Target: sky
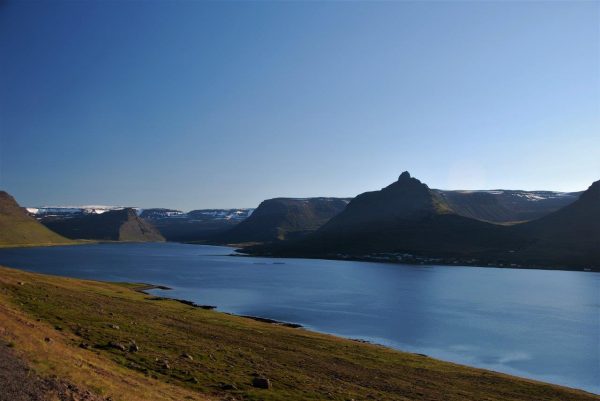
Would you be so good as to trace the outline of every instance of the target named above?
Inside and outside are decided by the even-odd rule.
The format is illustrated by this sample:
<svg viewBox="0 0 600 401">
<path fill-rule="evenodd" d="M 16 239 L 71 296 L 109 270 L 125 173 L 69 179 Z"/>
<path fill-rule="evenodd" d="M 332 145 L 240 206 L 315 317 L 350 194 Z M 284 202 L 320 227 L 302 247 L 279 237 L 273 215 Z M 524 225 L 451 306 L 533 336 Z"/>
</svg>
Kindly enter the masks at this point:
<svg viewBox="0 0 600 401">
<path fill-rule="evenodd" d="M 4 2 L 0 3 L 0 185 L 26 206 L 99 204 L 182 209 L 252 207 L 271 197 L 352 196 L 389 185 L 405 169 L 434 189 L 541 189 L 570 191 L 583 190 L 600 177 L 600 1 L 461 2 L 51 2 Z"/>
</svg>

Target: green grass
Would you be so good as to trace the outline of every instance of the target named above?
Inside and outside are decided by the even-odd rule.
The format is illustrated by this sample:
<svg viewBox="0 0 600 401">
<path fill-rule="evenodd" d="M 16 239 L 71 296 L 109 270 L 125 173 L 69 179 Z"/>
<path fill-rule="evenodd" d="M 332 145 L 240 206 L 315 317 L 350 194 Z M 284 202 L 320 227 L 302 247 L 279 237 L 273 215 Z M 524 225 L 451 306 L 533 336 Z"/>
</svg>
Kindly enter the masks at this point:
<svg viewBox="0 0 600 401">
<path fill-rule="evenodd" d="M 51 231 L 40 223 L 34 220 L 24 219 L 15 219 L 0 215 L 0 247 L 33 246 L 63 245 L 75 243 Z"/>
<path fill-rule="evenodd" d="M 66 348 L 105 358 L 121 369 L 187 390 L 219 399 L 230 397 L 240 400 L 448 400 L 506 401 L 515 400 L 599 400 L 599 397 L 580 391 L 440 361 L 430 358 L 298 329 L 288 328 L 189 306 L 174 301 L 158 300 L 134 290 L 138 286 L 131 284 L 114 284 L 45 276 L 0 267 L 0 294 L 28 316 L 39 319 L 49 327 L 60 326 L 57 336 L 64 339 Z M 255 389 L 251 383 L 256 374 L 272 380 L 273 388 L 268 390 Z M 127 345 L 133 340 L 140 347 L 138 352 L 122 351 L 108 346 L 112 341 Z M 89 343 L 90 349 L 79 349 L 81 343 Z M 168 360 L 169 368 L 164 367 L 163 360 Z M 181 355 L 191 355 L 193 360 Z"/>
</svg>

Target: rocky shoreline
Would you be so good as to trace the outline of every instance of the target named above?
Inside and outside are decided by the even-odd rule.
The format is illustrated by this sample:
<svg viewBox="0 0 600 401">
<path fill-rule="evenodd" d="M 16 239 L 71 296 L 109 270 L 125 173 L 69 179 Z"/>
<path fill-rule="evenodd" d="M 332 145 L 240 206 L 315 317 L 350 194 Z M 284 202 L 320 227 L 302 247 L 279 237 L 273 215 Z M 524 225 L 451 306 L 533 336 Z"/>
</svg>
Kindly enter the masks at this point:
<svg viewBox="0 0 600 401">
<path fill-rule="evenodd" d="M 158 301 L 171 300 L 196 308 L 211 310 L 217 309 L 218 306 L 198 304 L 192 301 L 176 298 L 153 296 L 146 291 L 154 289 L 167 290 L 172 290 L 172 288 L 163 285 L 143 284 L 138 287 L 134 287 L 136 291 L 152 296 L 149 300 Z M 257 321 L 270 324 L 293 328 L 304 328 L 301 324 L 286 322 L 258 316 L 246 315 L 242 315 L 226 312 L 220 312 L 228 315 L 240 317 Z"/>
</svg>

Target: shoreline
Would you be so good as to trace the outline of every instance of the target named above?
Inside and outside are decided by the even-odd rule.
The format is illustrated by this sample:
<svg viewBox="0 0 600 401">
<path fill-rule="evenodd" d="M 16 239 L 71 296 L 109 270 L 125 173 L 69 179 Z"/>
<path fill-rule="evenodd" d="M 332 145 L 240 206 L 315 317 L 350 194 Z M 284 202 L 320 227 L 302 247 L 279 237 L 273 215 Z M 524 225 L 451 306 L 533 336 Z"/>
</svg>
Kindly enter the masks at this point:
<svg viewBox="0 0 600 401">
<path fill-rule="evenodd" d="M 504 265 L 472 263 L 463 261 L 457 262 L 446 262 L 442 260 L 430 260 L 426 261 L 394 260 L 387 260 L 382 258 L 372 257 L 364 257 L 354 256 L 342 257 L 318 255 L 294 255 L 286 256 L 249 253 L 242 248 L 234 249 L 235 253 L 230 254 L 227 256 L 242 257 L 271 258 L 274 259 L 304 259 L 345 261 L 364 262 L 396 265 L 419 266 L 431 266 L 464 267 L 491 268 L 500 269 L 557 271 L 572 271 L 590 273 L 600 273 L 600 267 L 571 267 L 565 266 L 553 267 L 545 265 L 528 265 L 524 264 L 518 265 Z M 221 246 L 219 245 L 212 245 L 202 244 L 208 246 Z M 231 247 L 228 245 L 221 245 L 226 246 Z"/>
<path fill-rule="evenodd" d="M 92 348 L 118 362 L 132 359 L 159 375 L 168 374 L 171 368 L 160 365 L 163 357 L 171 363 L 189 365 L 189 355 L 205 367 L 194 368 L 201 372 L 222 360 L 223 351 L 230 356 L 224 360 L 243 377 L 248 377 L 247 363 L 267 352 L 272 363 L 266 377 L 282 374 L 278 367 L 280 362 L 289 363 L 290 359 L 301 361 L 307 352 L 333 370 L 343 361 L 361 365 L 365 363 L 383 373 L 400 375 L 396 384 L 409 394 L 413 394 L 413 385 L 404 386 L 405 381 L 426 379 L 420 391 L 428 391 L 429 385 L 444 392 L 448 390 L 440 380 L 440 374 L 457 386 L 458 395 L 471 394 L 470 400 L 482 399 L 475 394 L 501 396 L 504 392 L 495 393 L 490 387 L 491 381 L 520 396 L 499 399 L 531 400 L 548 391 L 574 391 L 573 399 L 600 399 L 597 394 L 589 390 L 498 371 L 483 367 L 475 367 L 462 363 L 450 362 L 423 354 L 404 351 L 384 345 L 305 328 L 298 331 L 272 324 L 256 326 L 267 322 L 243 323 L 248 317 L 217 311 L 203 310 L 193 311 L 193 303 L 167 298 L 161 299 L 174 301 L 155 309 L 145 290 L 169 288 L 165 286 L 139 283 L 121 283 L 76 279 L 24 271 L 20 269 L 3 268 L 0 282 L 6 289 L 0 296 L 9 296 L 23 312 L 33 313 L 31 319 L 42 317 L 47 323 L 49 339 L 38 340 L 44 350 L 54 348 L 62 337 L 82 343 L 71 349 L 86 353 Z M 186 337 L 168 337 L 178 339 L 179 343 L 166 342 L 169 352 L 160 342 L 164 334 L 176 327 L 185 328 Z M 66 308 L 71 313 L 60 317 L 48 310 L 48 303 Z M 136 340 L 141 347 L 123 351 L 120 344 Z M 304 369 L 301 364 L 289 368 L 308 373 L 314 370 Z M 207 324 L 227 331 L 206 331 Z M 77 316 L 85 316 L 92 319 L 82 325 Z M 531 386 L 531 392 L 519 393 L 521 386 Z M 369 381 L 366 388 L 377 387 L 382 383 Z M 201 380 L 213 383 L 211 377 L 195 376 Z M 379 357 L 381 362 L 394 360 L 396 365 L 380 364 Z M 150 302 L 145 310 L 139 302 Z M 154 354 L 159 356 L 158 366 L 153 360 Z M 338 382 L 327 382 L 334 390 Z M 245 358 L 239 361 L 240 351 L 244 351 Z M 140 350 L 147 356 L 139 360 Z M 102 308 L 97 309 L 97 302 L 102 302 Z M 198 321 L 193 316 L 206 316 Z M 151 325 L 153 331 L 148 332 L 147 325 Z M 320 383 L 320 373 L 314 372 Z M 184 376 L 182 384 L 190 382 Z M 34 326 L 23 326 L 29 331 Z M 286 372 L 279 380 L 288 377 Z M 24 338 L 32 338 L 28 333 Z"/>
<path fill-rule="evenodd" d="M 584 267 L 555 266 L 551 265 L 519 264 L 506 264 L 508 265 L 490 263 L 486 264 L 461 260 L 462 261 L 445 261 L 441 258 L 425 257 L 418 257 L 424 260 L 390 260 L 382 257 L 372 256 L 354 256 L 304 255 L 291 255 L 287 256 L 251 253 L 243 248 L 239 248 L 240 244 L 195 243 L 191 242 L 165 241 L 156 242 L 150 241 L 145 242 L 129 241 L 91 240 L 72 240 L 76 242 L 61 244 L 56 243 L 38 244 L 9 244 L 11 245 L 0 244 L 0 250 L 7 249 L 23 249 L 40 247 L 73 246 L 111 244 L 174 244 L 202 246 L 222 247 L 231 248 L 234 253 L 226 254 L 217 254 L 217 256 L 252 257 L 260 258 L 287 259 L 303 259 L 349 261 L 414 266 L 429 266 L 468 267 L 525 270 L 566 271 L 574 271 L 590 273 L 600 273 L 600 266 Z"/>
<path fill-rule="evenodd" d="M 317 333 L 331 336 L 338 338 L 379 347 L 389 350 L 414 355 L 419 357 L 428 358 L 446 363 L 450 363 L 500 374 L 513 376 L 525 380 L 530 380 L 539 382 L 568 388 L 579 391 L 583 391 L 596 396 L 600 396 L 600 391 L 596 393 L 585 389 L 533 378 L 513 373 L 509 373 L 491 369 L 486 367 L 482 367 L 440 358 L 419 352 L 413 352 L 372 341 L 364 338 L 356 337 L 347 337 L 336 333 L 328 332 L 306 327 L 300 324 L 277 320 L 269 318 L 256 316 L 239 314 L 218 310 L 218 306 L 198 304 L 189 300 L 167 297 L 159 297 L 147 292 L 148 290 L 157 289 L 164 291 L 174 290 L 172 288 L 162 285 L 156 285 L 145 283 L 140 283 L 141 287 L 132 287 L 133 290 L 144 294 L 150 296 L 149 300 L 158 301 L 175 301 L 193 307 L 213 311 L 217 313 L 248 319 L 277 326 L 286 327 L 305 330 L 310 333 Z M 125 284 L 135 284 L 133 283 L 122 283 Z"/>
<path fill-rule="evenodd" d="M 149 300 L 158 301 L 169 300 L 174 301 L 196 308 L 207 310 L 215 310 L 216 312 L 238 317 L 249 319 L 265 323 L 292 328 L 304 328 L 304 326 L 300 324 L 291 322 L 281 321 L 269 318 L 250 315 L 244 315 L 218 310 L 218 306 L 201 304 L 198 304 L 192 301 L 178 298 L 164 297 L 155 296 L 146 291 L 157 289 L 164 291 L 172 290 L 172 288 L 166 286 L 143 283 L 140 287 L 133 287 L 134 291 L 140 292 L 151 297 Z M 126 284 L 132 284 L 131 282 Z M 369 341 L 363 340 L 367 342 Z"/>
</svg>

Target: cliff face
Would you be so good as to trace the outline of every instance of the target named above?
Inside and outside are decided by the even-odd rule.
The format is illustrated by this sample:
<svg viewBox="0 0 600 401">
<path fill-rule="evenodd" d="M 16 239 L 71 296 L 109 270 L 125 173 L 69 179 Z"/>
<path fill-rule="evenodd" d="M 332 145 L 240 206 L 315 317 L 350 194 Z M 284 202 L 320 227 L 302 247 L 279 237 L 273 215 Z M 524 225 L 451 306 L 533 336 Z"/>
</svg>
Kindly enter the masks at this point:
<svg viewBox="0 0 600 401">
<path fill-rule="evenodd" d="M 20 207 L 14 198 L 5 191 L 0 191 L 0 246 L 38 245 L 67 244 L 71 243 L 71 241 L 57 234 L 41 224 L 36 220 L 28 215 L 24 209 Z"/>
<path fill-rule="evenodd" d="M 109 211 L 98 215 L 94 214 L 56 220 L 42 221 L 46 226 L 69 238 L 76 239 L 110 240 L 117 241 L 150 242 L 155 242 L 164 241 L 164 238 L 153 225 L 138 216 L 134 210 L 130 208 Z"/>
</svg>

